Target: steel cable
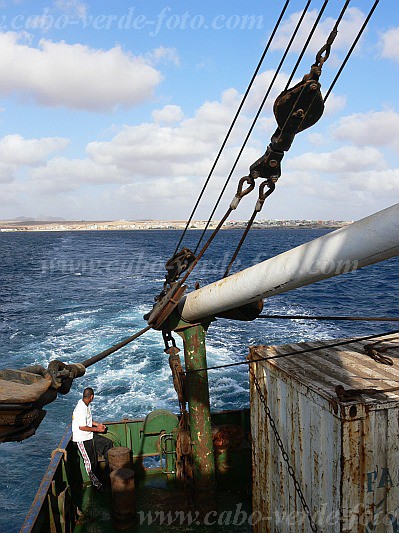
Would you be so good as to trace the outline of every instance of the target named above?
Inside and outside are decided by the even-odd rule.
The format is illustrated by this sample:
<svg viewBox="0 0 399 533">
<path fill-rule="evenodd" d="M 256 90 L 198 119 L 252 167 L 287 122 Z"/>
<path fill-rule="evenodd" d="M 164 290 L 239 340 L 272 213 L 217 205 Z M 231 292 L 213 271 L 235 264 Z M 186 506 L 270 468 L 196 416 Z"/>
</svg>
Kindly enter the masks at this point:
<svg viewBox="0 0 399 533">
<path fill-rule="evenodd" d="M 395 334 L 399 334 L 399 330 L 394 330 L 388 332 L 366 336 L 324 345 L 306 349 L 304 350 L 296 350 L 288 353 L 254 359 L 250 361 L 242 361 L 234 363 L 230 363 L 187 371 L 184 372 L 186 375 L 197 372 L 213 370 L 245 365 L 249 365 L 253 363 L 283 358 L 314 352 L 321 349 L 338 347 L 362 341 Z"/>
<path fill-rule="evenodd" d="M 307 0 L 307 2 L 289 42 L 284 53 L 271 82 L 252 123 L 233 165 L 229 173 L 221 192 L 211 213 L 194 251 L 196 253 L 203 239 L 211 221 L 221 200 L 239 161 L 264 106 L 285 59 L 290 49 L 300 27 L 311 2 L 311 0 Z"/>
<path fill-rule="evenodd" d="M 108 356 L 113 353 L 117 351 L 142 335 L 152 328 L 152 325 L 149 325 L 144 328 L 135 334 L 123 340 L 109 348 L 90 358 L 86 360 L 81 363 L 84 367 L 88 368 L 90 366 L 100 361 Z"/>
<path fill-rule="evenodd" d="M 321 50 L 326 49 L 326 54 L 323 60 L 323 63 L 327 59 L 331 45 L 337 34 L 339 25 L 343 17 L 350 2 L 350 0 L 346 0 L 346 1 L 336 21 L 327 43 Z M 285 90 L 286 90 L 295 73 L 300 61 L 304 54 L 308 46 L 312 36 L 315 30 L 327 4 L 328 0 L 326 0 L 319 14 L 305 43 L 298 59 L 291 74 Z M 233 264 L 256 217 L 257 213 L 255 210 L 248 222 L 240 241 L 237 246 L 232 258 L 225 272 L 223 277 L 227 276 Z M 279 139 L 281 139 L 286 128 L 289 122 L 297 103 L 301 97 L 304 87 L 303 87 L 294 104 L 280 132 Z M 316 93 L 313 99 L 305 113 L 298 129 L 304 121 L 316 97 Z M 266 93 L 265 100 L 269 94 Z M 258 114 L 254 121 L 257 121 Z M 295 38 L 295 32 L 292 37 Z M 321 54 L 320 50 L 317 56 Z M 263 106 L 263 102 L 260 111 Z"/>
<path fill-rule="evenodd" d="M 176 254 L 182 242 L 199 204 L 213 174 L 215 168 L 219 160 L 236 122 L 250 91 L 264 60 L 287 8 L 289 4 L 290 0 L 286 0 L 285 4 L 282 10 L 266 46 L 244 95 L 238 108 L 215 160 L 192 211 L 177 245 L 174 254 Z"/>
<path fill-rule="evenodd" d="M 399 322 L 399 317 L 374 317 L 356 316 L 352 317 L 346 316 L 319 316 L 297 315 L 265 315 L 260 315 L 256 318 L 267 319 L 272 319 L 295 320 L 302 319 L 336 321 L 362 321 L 385 322 Z"/>
<path fill-rule="evenodd" d="M 312 37 L 316 29 L 325 9 L 327 5 L 329 0 L 325 0 L 323 5 L 317 17 L 310 33 L 305 43 L 296 63 L 292 71 L 285 87 L 285 90 L 287 90 L 304 55 Z"/>
<path fill-rule="evenodd" d="M 325 103 L 337 81 L 343 70 L 353 51 L 357 44 L 367 25 L 377 6 L 380 0 L 376 0 L 373 5 L 361 28 L 358 33 L 356 38 L 348 52 L 342 64 L 335 77 L 328 90 L 324 99 Z"/>
<path fill-rule="evenodd" d="M 281 61 L 273 79 L 258 111 L 231 170 L 214 208 L 201 235 L 194 252 L 197 253 L 200 244 L 209 226 L 211 220 L 219 204 L 248 140 L 252 132 L 256 122 L 262 110 L 272 86 L 286 57 L 310 4 L 311 0 L 308 0 L 299 20 Z M 329 55 L 331 45 L 336 36 L 338 26 L 349 4 L 350 0 L 346 0 L 344 5 L 331 33 L 325 45 L 319 52 L 316 59 L 320 68 Z M 177 283 L 180 287 L 188 277 L 224 223 L 231 212 L 232 207 L 230 207 L 200 252 L 195 260 L 190 266 L 186 272 L 182 280 Z M 295 107 L 294 105 L 289 116 L 280 131 L 281 136 Z M 377 0 L 373 9 L 370 13 L 365 22 L 362 31 L 370 18 L 372 13 L 376 6 L 379 0 Z M 309 37 L 304 46 L 306 49 L 310 41 Z M 305 118 L 308 112 L 312 104 L 311 103 L 305 115 Z M 316 19 L 316 23 L 320 20 L 320 16 Z M 318 24 L 314 24 L 313 32 Z M 326 4 L 321 8 L 324 10 Z M 293 69 L 296 69 L 298 62 Z M 299 95 L 297 101 L 301 97 Z M 238 252 L 236 251 L 235 257 Z M 188 226 L 187 224 L 185 232 Z"/>
</svg>

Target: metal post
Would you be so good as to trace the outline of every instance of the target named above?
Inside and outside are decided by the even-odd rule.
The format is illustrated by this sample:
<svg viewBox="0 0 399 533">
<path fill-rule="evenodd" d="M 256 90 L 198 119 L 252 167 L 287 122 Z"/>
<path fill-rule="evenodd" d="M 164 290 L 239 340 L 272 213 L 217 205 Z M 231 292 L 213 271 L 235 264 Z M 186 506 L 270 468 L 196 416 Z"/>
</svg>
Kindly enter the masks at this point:
<svg viewBox="0 0 399 533">
<path fill-rule="evenodd" d="M 215 467 L 211 423 L 209 393 L 207 370 L 187 375 L 187 392 L 189 408 L 189 419 L 192 444 L 194 468 L 194 481 L 199 505 L 204 508 L 215 507 Z M 205 338 L 207 326 L 197 324 L 178 331 L 184 342 L 185 366 L 187 372 L 207 367 Z"/>
</svg>

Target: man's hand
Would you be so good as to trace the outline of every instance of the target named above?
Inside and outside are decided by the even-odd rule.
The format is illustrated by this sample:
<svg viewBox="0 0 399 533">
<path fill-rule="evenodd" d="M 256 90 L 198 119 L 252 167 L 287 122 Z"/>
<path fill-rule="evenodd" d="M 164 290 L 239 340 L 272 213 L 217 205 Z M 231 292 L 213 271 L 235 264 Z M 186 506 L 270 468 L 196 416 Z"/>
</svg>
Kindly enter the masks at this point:
<svg viewBox="0 0 399 533">
<path fill-rule="evenodd" d="M 104 424 L 100 423 L 98 423 L 96 427 L 97 427 L 97 432 L 98 432 L 102 433 L 106 431 L 106 426 Z"/>
</svg>

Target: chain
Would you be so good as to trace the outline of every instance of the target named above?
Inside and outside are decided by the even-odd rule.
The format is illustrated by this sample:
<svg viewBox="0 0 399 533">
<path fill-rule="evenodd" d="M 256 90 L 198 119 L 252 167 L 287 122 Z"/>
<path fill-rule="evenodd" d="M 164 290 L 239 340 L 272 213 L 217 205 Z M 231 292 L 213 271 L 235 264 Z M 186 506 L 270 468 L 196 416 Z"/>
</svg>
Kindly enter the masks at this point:
<svg viewBox="0 0 399 533">
<path fill-rule="evenodd" d="M 364 350 L 366 354 L 378 363 L 387 365 L 392 366 L 394 365 L 394 361 L 389 357 L 382 354 L 389 350 L 393 346 L 379 346 L 377 349 L 376 346 L 384 342 L 382 339 L 378 341 L 364 346 Z"/>
<path fill-rule="evenodd" d="M 276 425 L 266 401 L 265 397 L 262 392 L 260 385 L 251 366 L 249 366 L 249 371 L 253 378 L 260 400 L 264 407 L 265 411 L 283 458 L 287 466 L 288 472 L 293 481 L 295 489 L 300 499 L 303 509 L 308 517 L 311 529 L 314 533 L 318 531 L 317 525 L 313 520 L 310 509 L 306 501 L 300 485 L 296 477 L 295 472 L 292 466 L 288 455 L 285 449 L 284 444 L 281 438 Z"/>
<path fill-rule="evenodd" d="M 177 482 L 181 489 L 185 490 L 188 499 L 192 498 L 194 488 L 193 473 L 192 444 L 189 423 L 189 417 L 186 406 L 187 402 L 186 381 L 186 377 L 181 364 L 180 358 L 178 354 L 180 350 L 177 347 L 171 331 L 163 330 L 162 333 L 165 345 L 165 351 L 169 356 L 169 363 L 172 373 L 174 387 L 178 397 L 180 414 L 180 418 L 178 430 L 176 438 L 176 476 Z"/>
</svg>

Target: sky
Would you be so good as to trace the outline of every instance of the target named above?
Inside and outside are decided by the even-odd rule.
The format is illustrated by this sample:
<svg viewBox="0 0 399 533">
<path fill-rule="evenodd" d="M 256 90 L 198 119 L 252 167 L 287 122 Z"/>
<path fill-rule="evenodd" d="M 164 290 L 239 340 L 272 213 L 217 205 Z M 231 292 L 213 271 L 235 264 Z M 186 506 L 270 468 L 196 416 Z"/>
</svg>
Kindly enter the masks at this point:
<svg viewBox="0 0 399 533">
<path fill-rule="evenodd" d="M 210 169 L 284 4 L 283 0 L 154 1 L 0 0 L 0 219 L 47 216 L 76 220 L 187 219 Z M 282 162 L 282 175 L 259 217 L 266 219 L 321 219 L 356 220 L 399 202 L 399 11 L 396 0 L 381 0 L 368 26 L 327 101 L 324 114 L 315 126 L 298 134 Z M 306 2 L 291 0 L 285 15 L 194 219 L 207 219 L 230 170 Z M 273 110 L 274 99 L 282 91 L 323 2 L 312 0 L 303 22 L 214 218 L 224 214 L 234 194 L 239 179 L 248 173 L 249 166 L 264 153 L 276 126 Z M 319 82 L 325 94 L 374 1 L 351 0 Z M 294 84 L 307 74 L 343 6 L 343 0 L 330 1 L 293 80 Z M 256 200 L 256 191 L 244 199 L 231 218 L 244 220 L 251 214 Z"/>
</svg>

